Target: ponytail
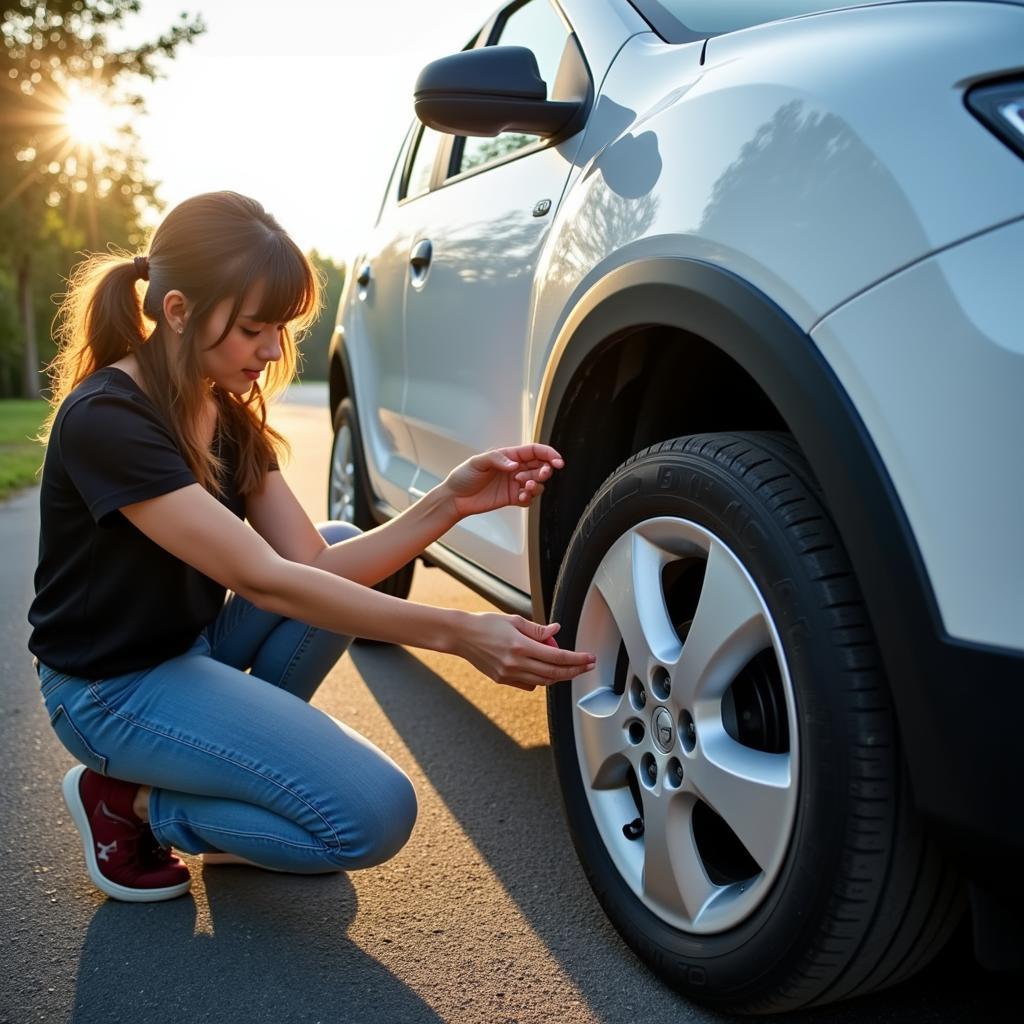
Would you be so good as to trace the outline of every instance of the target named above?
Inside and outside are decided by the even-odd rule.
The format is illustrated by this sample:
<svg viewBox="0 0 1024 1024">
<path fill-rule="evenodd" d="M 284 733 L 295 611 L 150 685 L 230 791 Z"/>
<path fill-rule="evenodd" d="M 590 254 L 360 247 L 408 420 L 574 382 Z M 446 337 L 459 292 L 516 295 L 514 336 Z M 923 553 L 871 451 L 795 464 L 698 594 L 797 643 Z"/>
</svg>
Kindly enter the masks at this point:
<svg viewBox="0 0 1024 1024">
<path fill-rule="evenodd" d="M 54 336 L 58 346 L 58 353 L 48 368 L 51 378 L 51 410 L 41 429 L 39 439 L 45 443 L 49 437 L 56 411 L 63 400 L 80 382 L 97 370 L 115 362 L 144 344 L 147 336 L 142 315 L 140 295 L 136 283 L 139 277 L 137 266 L 130 254 L 116 250 L 110 253 L 93 253 L 74 268 L 55 320 Z"/>
</svg>

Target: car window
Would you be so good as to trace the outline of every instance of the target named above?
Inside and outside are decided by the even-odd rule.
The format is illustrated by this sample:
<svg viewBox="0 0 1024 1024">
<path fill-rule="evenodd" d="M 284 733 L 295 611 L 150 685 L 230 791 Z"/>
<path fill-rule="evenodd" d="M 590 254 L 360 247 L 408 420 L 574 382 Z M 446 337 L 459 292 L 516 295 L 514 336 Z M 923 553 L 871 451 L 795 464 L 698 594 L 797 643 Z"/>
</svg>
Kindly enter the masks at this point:
<svg viewBox="0 0 1024 1024">
<path fill-rule="evenodd" d="M 415 143 L 415 152 L 409 165 L 404 185 L 400 193 L 400 198 L 414 198 L 428 191 L 430 184 L 433 167 L 438 148 L 444 135 L 428 127 L 422 127 Z"/>
<path fill-rule="evenodd" d="M 565 24 L 548 0 L 528 0 L 507 16 L 496 39 L 490 44 L 526 46 L 535 54 L 541 78 L 547 83 L 549 99 L 568 34 Z M 537 136 L 507 132 L 492 138 L 461 137 L 456 146 L 456 161 L 451 174 L 457 174 L 510 154 L 537 141 Z"/>
<path fill-rule="evenodd" d="M 631 0 L 634 4 L 669 41 L 683 41 L 687 38 L 711 36 L 742 29 L 774 20 L 830 10 L 862 6 L 870 0 Z"/>
<path fill-rule="evenodd" d="M 408 128 L 403 136 L 401 144 L 396 154 L 381 201 L 377 216 L 378 220 L 385 207 L 396 198 L 396 195 L 404 183 L 402 170 L 406 165 L 405 155 L 407 151 L 410 136 L 413 132 L 413 128 Z"/>
</svg>

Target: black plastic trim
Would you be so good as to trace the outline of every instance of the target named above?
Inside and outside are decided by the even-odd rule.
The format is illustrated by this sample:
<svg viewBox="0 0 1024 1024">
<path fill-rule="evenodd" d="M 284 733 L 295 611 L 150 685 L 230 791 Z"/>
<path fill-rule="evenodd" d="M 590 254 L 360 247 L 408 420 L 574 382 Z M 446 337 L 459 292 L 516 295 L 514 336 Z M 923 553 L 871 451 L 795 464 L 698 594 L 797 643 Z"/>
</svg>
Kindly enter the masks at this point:
<svg viewBox="0 0 1024 1024">
<path fill-rule="evenodd" d="M 429 191 L 435 191 L 544 149 L 560 145 L 582 130 L 594 102 L 593 74 L 572 25 L 560 4 L 554 0 L 552 7 L 566 25 L 567 43 L 572 40 L 576 46 L 581 68 L 588 80 L 576 114 L 561 132 L 551 137 L 540 137 L 534 142 L 503 156 L 498 157 L 464 171 L 455 170 L 461 159 L 465 136 L 455 134 L 447 136 L 447 145 L 439 146 L 439 155 L 442 159 L 438 161 Z M 530 0 L 520 0 L 498 11 L 465 49 L 480 49 L 496 45 L 509 17 Z M 422 193 L 416 197 L 400 199 L 400 203 L 411 202 L 427 193 Z M 549 85 L 552 90 L 557 86 L 556 82 Z M 417 118 L 414 125 L 422 123 Z"/>
<path fill-rule="evenodd" d="M 694 32 L 687 27 L 659 3 L 654 0 L 629 0 L 630 4 L 638 13 L 664 41 L 674 44 L 693 42 L 706 37 Z"/>
<path fill-rule="evenodd" d="M 330 340 L 328 352 L 329 404 L 329 412 L 332 425 L 338 405 L 345 397 L 350 396 L 355 403 L 352 384 L 353 377 L 345 345 L 346 334 L 343 326 L 339 323 L 335 328 Z M 342 376 L 346 385 L 346 390 L 344 394 L 338 393 L 334 386 L 333 365 L 336 361 L 340 365 Z"/>
<path fill-rule="evenodd" d="M 1019 778 L 1017 746 L 1008 740 L 1007 725 L 1024 719 L 1024 653 L 960 641 L 945 631 L 916 541 L 881 458 L 842 385 L 811 339 L 771 300 L 731 272 L 698 260 L 658 258 L 630 263 L 614 271 L 587 292 L 565 322 L 554 350 L 555 368 L 541 389 L 538 441 L 550 440 L 559 408 L 578 371 L 588 359 L 629 329 L 658 325 L 678 328 L 713 343 L 749 373 L 772 401 L 812 465 L 857 572 L 890 681 L 917 804 L 950 846 L 968 861 L 1024 852 L 1024 821 L 995 780 Z M 530 577 L 535 583 L 533 616 L 543 622 L 550 596 L 540 594 L 542 503 L 533 503 L 529 525 Z"/>
<path fill-rule="evenodd" d="M 977 85 L 967 92 L 964 99 L 968 109 L 976 118 L 1019 156 L 1024 156 L 1024 136 L 1012 129 L 998 111 L 999 104 L 1009 97 L 1024 98 L 1024 78 L 1015 78 L 990 81 Z"/>
</svg>

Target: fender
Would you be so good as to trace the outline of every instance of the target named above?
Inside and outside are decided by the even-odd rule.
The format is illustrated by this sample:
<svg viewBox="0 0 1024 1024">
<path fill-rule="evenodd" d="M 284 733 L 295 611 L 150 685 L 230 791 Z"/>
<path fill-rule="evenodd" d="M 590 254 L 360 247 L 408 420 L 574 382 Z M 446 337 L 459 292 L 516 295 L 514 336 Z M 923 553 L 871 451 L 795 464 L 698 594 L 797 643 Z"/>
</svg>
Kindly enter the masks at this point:
<svg viewBox="0 0 1024 1024">
<path fill-rule="evenodd" d="M 556 339 L 539 392 L 533 439 L 547 443 L 568 387 L 582 364 L 623 331 L 647 325 L 663 325 L 694 333 L 724 351 L 756 381 L 780 413 L 815 472 L 858 577 L 889 679 L 917 805 L 963 850 L 969 845 L 967 836 L 987 839 L 991 850 L 1024 852 L 1024 816 L 1010 813 L 991 780 L 1018 777 L 1016 754 L 1008 743 L 995 750 L 990 737 L 1000 735 L 1010 708 L 1024 712 L 1024 660 L 1014 652 L 958 640 L 946 634 L 917 544 L 892 483 L 861 418 L 830 367 L 810 338 L 768 297 L 731 272 L 697 259 L 658 257 L 624 264 L 594 284 L 566 317 Z M 542 505 L 531 508 L 528 529 L 530 577 L 534 582 L 534 618 L 546 622 L 546 597 L 540 590 Z M 988 751 L 987 762 L 967 765 L 956 750 Z"/>
</svg>

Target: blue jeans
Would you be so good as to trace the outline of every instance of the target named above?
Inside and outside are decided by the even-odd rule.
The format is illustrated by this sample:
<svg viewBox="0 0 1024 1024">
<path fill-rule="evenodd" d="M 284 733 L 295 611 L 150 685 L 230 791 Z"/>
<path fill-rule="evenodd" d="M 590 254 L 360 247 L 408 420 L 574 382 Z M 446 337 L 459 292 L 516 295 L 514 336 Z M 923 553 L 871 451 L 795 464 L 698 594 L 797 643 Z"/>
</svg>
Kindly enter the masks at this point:
<svg viewBox="0 0 1024 1024">
<path fill-rule="evenodd" d="M 150 825 L 159 843 L 190 853 L 225 851 L 282 871 L 317 873 L 373 866 L 394 855 L 407 842 L 418 809 L 412 783 L 393 761 L 363 737 L 307 702 L 351 640 L 262 610 L 234 594 L 188 652 L 150 668 L 98 681 L 69 676 L 40 663 L 42 693 L 54 730 L 65 747 L 87 767 L 116 778 L 153 787 L 149 802 Z M 320 531 L 331 544 L 359 532 L 346 523 L 327 523 Z"/>
</svg>

